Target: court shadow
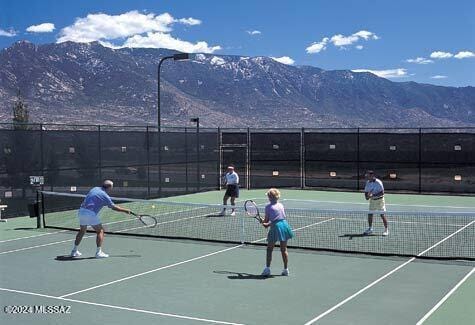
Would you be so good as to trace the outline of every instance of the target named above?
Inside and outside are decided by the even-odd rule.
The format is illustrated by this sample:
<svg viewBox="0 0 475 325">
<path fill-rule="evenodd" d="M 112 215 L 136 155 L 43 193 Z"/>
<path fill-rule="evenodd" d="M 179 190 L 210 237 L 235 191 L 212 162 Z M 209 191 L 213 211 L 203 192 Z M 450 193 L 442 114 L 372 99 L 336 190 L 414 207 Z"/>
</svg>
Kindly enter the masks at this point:
<svg viewBox="0 0 475 325">
<path fill-rule="evenodd" d="M 233 280 L 264 280 L 276 277 L 282 275 L 275 275 L 265 276 L 247 273 L 240 272 L 224 271 L 213 271 L 213 273 L 220 274 L 228 275 L 227 278 Z"/>
<path fill-rule="evenodd" d="M 40 230 L 39 228 L 35 227 L 21 227 L 17 228 L 14 228 L 14 230 Z"/>
<path fill-rule="evenodd" d="M 223 215 L 218 212 L 217 213 L 209 214 L 204 217 L 207 218 L 223 218 L 227 216 L 225 215 Z"/>
<path fill-rule="evenodd" d="M 57 261 L 63 261 L 61 262 L 68 261 L 74 261 L 89 260 L 96 259 L 95 256 L 83 257 L 72 257 L 68 255 L 64 255 L 60 256 L 56 256 L 55 259 Z M 141 255 L 133 254 L 129 254 L 131 255 L 110 255 L 109 258 L 137 258 L 141 257 Z"/>
<path fill-rule="evenodd" d="M 383 235 L 375 234 L 371 234 L 367 235 L 367 234 L 360 233 L 358 234 L 346 234 L 338 236 L 341 238 L 345 238 L 343 237 L 349 238 L 349 240 L 352 240 L 353 238 L 368 237 L 381 236 Z"/>
</svg>

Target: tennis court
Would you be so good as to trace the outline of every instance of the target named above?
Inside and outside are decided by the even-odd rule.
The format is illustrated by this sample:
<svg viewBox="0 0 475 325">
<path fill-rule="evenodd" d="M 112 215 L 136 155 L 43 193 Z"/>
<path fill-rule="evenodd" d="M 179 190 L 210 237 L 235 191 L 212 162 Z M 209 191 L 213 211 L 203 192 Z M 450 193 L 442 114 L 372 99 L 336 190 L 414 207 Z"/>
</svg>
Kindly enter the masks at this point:
<svg viewBox="0 0 475 325">
<path fill-rule="evenodd" d="M 155 324 L 414 324 L 421 322 L 428 324 L 467 324 L 475 322 L 475 313 L 471 305 L 475 298 L 474 254 L 475 222 L 475 197 L 386 194 L 387 210 L 396 212 L 390 222 L 390 236 L 358 236 L 366 227 L 365 210 L 367 206 L 361 193 L 283 190 L 283 202 L 293 217 L 288 219 L 297 235 L 289 244 L 304 247 L 289 249 L 290 277 L 280 276 L 282 264 L 278 248 L 274 252 L 272 267 L 273 276 L 266 278 L 260 276 L 265 260 L 265 245 L 265 231 L 255 220 L 241 215 L 218 217 L 208 208 L 202 211 L 198 204 L 220 202 L 223 192 L 215 191 L 170 198 L 171 204 L 135 200 L 121 203 L 140 209 L 156 209 L 160 217 L 155 235 L 169 238 L 150 238 L 151 230 L 138 227 L 133 221 L 124 221 L 124 216 L 104 211 L 103 220 L 115 234 L 107 235 L 104 248 L 111 258 L 98 260 L 93 258 L 95 250 L 95 234 L 87 234 L 80 247 L 83 257 L 72 260 L 66 257 L 70 252 L 75 233 L 61 228 L 74 227 L 75 212 L 71 210 L 46 214 L 45 224 L 59 228 L 35 229 L 36 219 L 16 218 L 0 225 L 0 272 L 1 276 L 0 295 L 3 306 L 25 306 L 22 314 L 1 313 L 1 324 L 23 324 L 34 320 L 38 324 L 78 324 L 88 322 Z M 245 199 L 253 199 L 262 206 L 265 202 L 265 190 L 241 191 L 240 207 Z M 339 248 L 352 251 L 375 251 L 378 255 L 338 253 Z M 68 313 L 47 313 L 50 309 L 37 306 L 66 306 L 55 310 Z M 67 206 L 78 201 L 79 197 L 70 197 L 62 201 Z M 375 234 L 382 230 L 381 221 L 375 216 Z M 177 202 L 192 203 L 186 212 Z M 458 255 L 473 259 L 455 260 L 449 257 Z M 340 210 L 334 216 L 327 213 L 332 210 Z M 167 210 L 158 212 L 162 206 L 168 206 Z M 321 251 L 313 249 L 327 244 Z M 186 237 L 206 240 L 185 240 Z"/>
</svg>

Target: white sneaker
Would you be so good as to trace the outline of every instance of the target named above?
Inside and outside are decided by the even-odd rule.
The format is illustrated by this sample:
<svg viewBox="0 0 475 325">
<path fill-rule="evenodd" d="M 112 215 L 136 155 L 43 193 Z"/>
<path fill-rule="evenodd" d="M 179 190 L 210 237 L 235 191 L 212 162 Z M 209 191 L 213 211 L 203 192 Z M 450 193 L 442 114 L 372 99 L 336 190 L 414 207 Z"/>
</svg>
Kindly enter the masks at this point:
<svg viewBox="0 0 475 325">
<path fill-rule="evenodd" d="M 369 235 L 373 233 L 373 229 L 372 228 L 368 228 L 364 233 L 364 235 Z"/>
<path fill-rule="evenodd" d="M 72 250 L 70 256 L 71 257 L 79 257 L 83 254 L 81 253 L 77 250 Z"/>
<path fill-rule="evenodd" d="M 236 216 L 236 215 L 235 211 L 232 211 L 230 215 L 232 216 Z"/>
<path fill-rule="evenodd" d="M 101 251 L 100 251 L 96 253 L 95 257 L 98 258 L 105 258 L 109 257 L 109 255 Z"/>
<path fill-rule="evenodd" d="M 265 267 L 265 268 L 261 274 L 261 275 L 266 277 L 271 275 L 271 271 L 269 267 Z"/>
<path fill-rule="evenodd" d="M 283 270 L 281 274 L 283 276 L 288 276 L 289 274 L 289 272 L 288 267 L 287 269 L 283 269 Z"/>
<path fill-rule="evenodd" d="M 389 234 L 388 228 L 387 230 L 386 228 L 382 235 L 384 236 L 388 236 Z"/>
</svg>

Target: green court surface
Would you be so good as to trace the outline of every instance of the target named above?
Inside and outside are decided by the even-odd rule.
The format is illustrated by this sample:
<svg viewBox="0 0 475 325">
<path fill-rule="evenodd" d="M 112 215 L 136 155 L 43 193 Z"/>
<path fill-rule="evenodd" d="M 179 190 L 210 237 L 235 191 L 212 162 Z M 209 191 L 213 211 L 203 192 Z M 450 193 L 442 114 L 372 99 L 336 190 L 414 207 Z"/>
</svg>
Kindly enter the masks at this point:
<svg viewBox="0 0 475 325">
<path fill-rule="evenodd" d="M 104 250 L 112 256 L 106 259 L 95 259 L 95 235 L 88 234 L 81 244 L 82 257 L 72 260 L 66 257 L 71 249 L 75 232 L 50 229 L 35 229 L 36 220 L 24 217 L 12 219 L 0 225 L 0 274 L 1 324 L 82 324 L 86 323 L 125 324 L 397 324 L 416 324 L 421 321 L 427 324 L 470 324 L 475 322 L 473 303 L 475 299 L 474 261 L 431 261 L 399 257 L 374 257 L 361 255 L 315 252 L 296 249 L 290 249 L 290 277 L 280 276 L 282 265 L 279 249 L 274 250 L 272 268 L 273 276 L 266 278 L 260 276 L 265 260 L 265 247 L 201 242 L 189 240 L 170 240 L 111 235 L 106 236 Z M 475 197 L 405 195 L 387 194 L 386 199 L 389 209 L 433 211 L 475 211 Z M 361 193 L 302 191 L 282 190 L 285 205 L 298 207 L 304 205 L 340 209 L 347 209 L 366 204 Z M 223 193 L 215 191 L 167 199 L 174 202 L 220 203 Z M 265 204 L 265 190 L 241 191 L 241 201 L 250 198 Z M 42 306 L 63 306 L 68 313 L 39 313 L 47 308 Z M 15 308 L 23 314 L 6 313 L 12 310 L 10 306 L 25 306 Z M 219 219 L 209 219 L 218 228 Z"/>
</svg>

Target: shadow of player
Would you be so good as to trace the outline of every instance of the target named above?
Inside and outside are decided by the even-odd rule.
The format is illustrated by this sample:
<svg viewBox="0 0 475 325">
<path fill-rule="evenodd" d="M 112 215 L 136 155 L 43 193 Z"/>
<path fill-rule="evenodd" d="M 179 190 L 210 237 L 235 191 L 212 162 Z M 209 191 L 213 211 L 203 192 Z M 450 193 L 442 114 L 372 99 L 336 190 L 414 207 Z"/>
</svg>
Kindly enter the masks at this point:
<svg viewBox="0 0 475 325">
<path fill-rule="evenodd" d="M 263 276 L 259 274 L 253 274 L 240 272 L 224 271 L 212 271 L 214 272 L 212 273 L 230 275 L 226 278 L 233 280 L 264 280 L 277 277 L 279 277 L 282 275 L 277 275 Z"/>
</svg>

